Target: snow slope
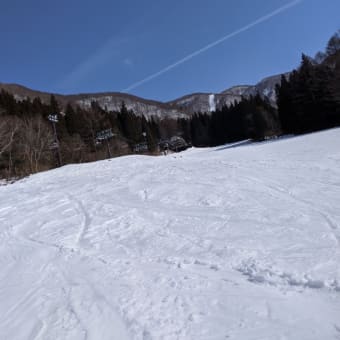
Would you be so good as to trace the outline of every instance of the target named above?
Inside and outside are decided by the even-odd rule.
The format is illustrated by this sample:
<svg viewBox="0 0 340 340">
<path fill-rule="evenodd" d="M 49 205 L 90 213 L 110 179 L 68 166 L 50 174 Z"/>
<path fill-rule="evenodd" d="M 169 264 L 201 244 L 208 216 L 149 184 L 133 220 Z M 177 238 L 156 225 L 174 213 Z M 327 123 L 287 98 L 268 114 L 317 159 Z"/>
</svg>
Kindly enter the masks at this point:
<svg viewBox="0 0 340 340">
<path fill-rule="evenodd" d="M 246 339 L 271 340 L 276 339 L 317 340 L 340 339 L 340 128 L 328 131 L 269 143 L 207 149 L 193 149 L 181 154 L 159 157 L 130 156 L 91 164 L 69 166 L 36 175 L 11 185 L 0 186 L 0 339 L 62 339 L 115 340 L 138 339 L 190 339 L 199 340 Z"/>
<path fill-rule="evenodd" d="M 216 95 L 212 94 L 210 95 L 209 96 L 209 108 L 210 112 L 212 112 L 216 111 L 216 107 L 215 96 Z"/>
</svg>

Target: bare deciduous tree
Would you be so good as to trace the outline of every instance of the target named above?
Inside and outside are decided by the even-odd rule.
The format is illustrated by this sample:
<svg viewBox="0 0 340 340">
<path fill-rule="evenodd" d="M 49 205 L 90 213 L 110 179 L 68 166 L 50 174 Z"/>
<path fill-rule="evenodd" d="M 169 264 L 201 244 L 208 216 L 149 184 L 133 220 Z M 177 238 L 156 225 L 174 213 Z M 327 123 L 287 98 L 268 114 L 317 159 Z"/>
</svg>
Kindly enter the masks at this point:
<svg viewBox="0 0 340 340">
<path fill-rule="evenodd" d="M 10 149 L 14 141 L 15 136 L 17 133 L 19 129 L 19 124 L 17 119 L 11 117 L 3 116 L 1 117 L 0 126 L 0 157 L 6 152 Z"/>
<path fill-rule="evenodd" d="M 14 176 L 13 161 L 13 155 L 19 133 L 20 126 L 20 122 L 18 118 L 10 116 L 5 116 L 1 115 L 0 118 L 0 171 L 2 175 L 8 178 Z"/>
<path fill-rule="evenodd" d="M 51 131 L 48 127 L 46 122 L 40 117 L 35 117 L 33 118 L 28 118 L 23 121 L 22 133 L 21 138 L 21 145 L 23 152 L 25 160 L 28 164 L 29 169 L 30 173 L 34 173 L 39 171 L 43 163 L 48 163 L 51 157 L 51 153 L 49 149 L 50 146 L 53 141 L 53 136 Z"/>
</svg>

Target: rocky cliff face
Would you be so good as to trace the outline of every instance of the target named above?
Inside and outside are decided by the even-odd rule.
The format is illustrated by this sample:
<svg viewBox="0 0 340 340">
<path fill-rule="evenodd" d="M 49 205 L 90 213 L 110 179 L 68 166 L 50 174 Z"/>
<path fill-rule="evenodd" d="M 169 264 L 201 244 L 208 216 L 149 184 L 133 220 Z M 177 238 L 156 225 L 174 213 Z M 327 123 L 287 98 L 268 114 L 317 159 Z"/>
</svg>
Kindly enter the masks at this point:
<svg viewBox="0 0 340 340">
<path fill-rule="evenodd" d="M 268 98 L 272 105 L 276 106 L 275 87 L 280 81 L 280 75 L 266 78 L 254 86 L 246 85 L 233 87 L 217 94 L 205 93 L 199 93 L 188 95 L 166 103 L 150 100 L 122 93 L 100 93 L 92 94 L 62 95 L 56 94 L 55 97 L 63 107 L 68 103 L 86 108 L 91 107 L 91 103 L 95 101 L 104 109 L 111 111 L 119 111 L 123 102 L 129 110 L 133 110 L 136 115 L 143 116 L 149 118 L 154 117 L 160 119 L 170 118 L 169 119 L 185 118 L 189 117 L 196 112 L 204 112 L 208 113 L 227 105 L 240 101 L 243 96 L 247 96 L 254 95 L 258 93 L 262 96 Z M 15 95 L 16 99 L 22 100 L 28 97 L 31 98 L 40 97 L 42 101 L 48 101 L 50 97 L 49 93 L 35 91 L 19 85 L 13 84 L 4 84 L 0 83 L 0 89 L 3 89 Z"/>
</svg>

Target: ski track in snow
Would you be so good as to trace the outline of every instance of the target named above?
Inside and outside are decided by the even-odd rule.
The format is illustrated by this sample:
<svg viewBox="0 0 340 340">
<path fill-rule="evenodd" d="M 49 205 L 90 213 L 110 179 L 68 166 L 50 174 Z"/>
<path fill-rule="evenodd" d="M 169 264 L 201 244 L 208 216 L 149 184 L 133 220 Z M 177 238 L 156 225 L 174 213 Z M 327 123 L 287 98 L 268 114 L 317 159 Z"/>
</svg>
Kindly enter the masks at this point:
<svg viewBox="0 0 340 340">
<path fill-rule="evenodd" d="M 47 340 L 63 339 L 114 340 L 193 339 L 198 340 L 247 339 L 314 340 L 340 338 L 340 129 L 262 144 L 252 144 L 231 148 L 194 149 L 164 157 L 129 156 L 90 164 L 72 165 L 32 176 L 12 185 L 0 186 L 0 339 L 22 339 Z"/>
</svg>

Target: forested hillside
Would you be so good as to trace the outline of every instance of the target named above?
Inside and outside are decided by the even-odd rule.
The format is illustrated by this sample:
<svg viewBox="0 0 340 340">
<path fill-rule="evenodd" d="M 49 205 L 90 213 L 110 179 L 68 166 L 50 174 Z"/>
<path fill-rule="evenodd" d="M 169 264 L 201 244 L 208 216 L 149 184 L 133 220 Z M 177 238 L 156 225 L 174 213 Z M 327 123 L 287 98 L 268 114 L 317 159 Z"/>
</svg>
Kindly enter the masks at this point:
<svg viewBox="0 0 340 340">
<path fill-rule="evenodd" d="M 247 138 L 262 138 L 266 135 L 270 135 L 279 131 L 279 126 L 275 110 L 265 101 L 258 96 L 245 99 L 239 103 L 215 112 L 207 114 L 197 114 L 187 119 L 161 119 L 153 118 L 149 119 L 136 115 L 133 111 L 129 111 L 123 103 L 119 112 L 103 110 L 97 103 L 93 102 L 90 109 L 83 109 L 78 106 L 74 107 L 69 104 L 64 108 L 60 107 L 53 94 L 49 104 L 44 104 L 40 99 L 17 101 L 12 95 L 3 91 L 0 94 L 1 121 L 0 126 L 0 173 L 2 177 L 13 177 L 26 175 L 55 167 L 59 163 L 57 152 L 60 156 L 62 164 L 77 163 L 93 161 L 115 156 L 132 153 L 136 144 L 146 142 L 148 147 L 148 153 L 155 154 L 159 153 L 158 145 L 159 141 L 176 136 L 180 136 L 195 146 L 210 146 Z M 106 141 L 102 141 L 97 138 L 97 134 L 104 130 L 111 130 L 113 136 Z M 56 114 L 58 121 L 56 125 L 57 141 L 55 137 L 52 124 L 48 119 L 49 114 Z M 55 149 L 57 143 L 59 148 Z"/>
<path fill-rule="evenodd" d="M 329 41 L 325 53 L 318 53 L 316 58 L 312 59 L 305 55 L 302 56 L 302 60 L 300 68 L 292 72 L 289 77 L 282 76 L 281 85 L 277 87 L 277 100 L 279 115 L 282 127 L 284 133 L 292 133 L 296 134 L 309 132 L 334 127 L 340 125 L 340 29 Z"/>
</svg>

